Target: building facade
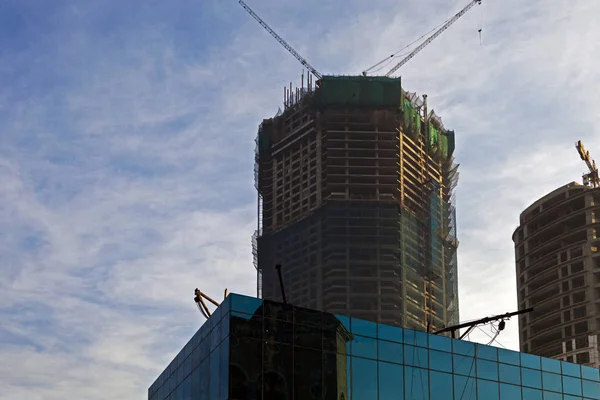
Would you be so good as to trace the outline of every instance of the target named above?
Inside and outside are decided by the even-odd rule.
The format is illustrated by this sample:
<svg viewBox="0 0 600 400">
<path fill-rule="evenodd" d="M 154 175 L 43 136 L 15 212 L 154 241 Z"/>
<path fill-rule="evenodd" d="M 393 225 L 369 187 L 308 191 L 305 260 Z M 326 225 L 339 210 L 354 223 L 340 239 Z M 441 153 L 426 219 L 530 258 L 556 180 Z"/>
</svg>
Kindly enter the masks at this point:
<svg viewBox="0 0 600 400">
<path fill-rule="evenodd" d="M 368 321 L 316 311 L 231 293 L 148 389 L 148 400 L 225 400 L 274 399 L 373 400 L 567 400 L 600 399 L 600 377 L 598 369 L 566 362 Z"/>
<path fill-rule="evenodd" d="M 453 191 L 457 181 L 457 166 L 453 163 L 454 132 L 446 130 L 433 111 L 428 112 L 426 102 L 414 94 L 403 91 L 399 78 L 326 76 L 318 82 L 318 87 L 300 88 L 291 96 L 287 90 L 284 111 L 261 123 L 257 138 L 255 177 L 258 194 L 258 228 L 254 238 L 255 265 L 258 273 L 258 297 L 278 301 L 282 299 L 275 265 L 282 265 L 284 287 L 289 302 L 296 305 L 404 327 L 426 330 L 458 323 L 458 309 L 455 214 Z"/>
<path fill-rule="evenodd" d="M 520 343 L 521 351 L 583 364 L 599 367 L 598 336 L 600 325 L 600 221 L 596 216 L 600 216 L 600 190 L 580 185 L 574 182 L 558 189 L 539 199 L 520 214 L 520 225 L 513 234 L 515 249 L 519 308 L 534 307 L 534 312 L 519 318 Z"/>
</svg>

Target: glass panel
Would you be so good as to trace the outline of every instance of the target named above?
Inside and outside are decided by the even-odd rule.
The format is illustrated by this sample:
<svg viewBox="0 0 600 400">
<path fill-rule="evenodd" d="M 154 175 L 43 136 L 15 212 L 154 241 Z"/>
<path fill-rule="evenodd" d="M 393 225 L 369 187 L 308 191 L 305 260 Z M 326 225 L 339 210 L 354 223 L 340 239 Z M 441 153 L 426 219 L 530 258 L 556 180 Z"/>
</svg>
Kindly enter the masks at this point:
<svg viewBox="0 0 600 400">
<path fill-rule="evenodd" d="M 519 385 L 521 384 L 521 372 L 519 367 L 514 366 L 506 364 L 499 364 L 499 381 Z"/>
<path fill-rule="evenodd" d="M 454 375 L 454 399 L 471 400 L 475 400 L 477 397 L 476 382 L 475 378 L 456 375 Z"/>
<path fill-rule="evenodd" d="M 352 356 L 364 357 L 368 358 L 377 359 L 377 340 L 373 338 L 369 338 L 361 336 L 356 335 L 352 341 Z"/>
<path fill-rule="evenodd" d="M 351 332 L 350 325 L 350 318 L 345 316 L 339 315 L 336 314 L 335 316 L 342 325 L 346 328 L 348 332 Z"/>
<path fill-rule="evenodd" d="M 289 322 L 293 322 L 294 313 L 294 309 L 292 305 L 275 302 L 267 300 L 263 300 L 263 317 L 266 318 L 276 319 Z"/>
<path fill-rule="evenodd" d="M 221 340 L 225 339 L 229 335 L 230 331 L 230 323 L 229 318 L 230 320 L 230 314 L 228 313 L 222 318 L 221 323 Z"/>
<path fill-rule="evenodd" d="M 352 357 L 352 398 L 358 400 L 378 399 L 377 367 L 377 361 L 364 359 L 360 358 Z"/>
<path fill-rule="evenodd" d="M 219 400 L 219 392 L 220 384 L 219 386 L 220 364 L 220 355 L 218 347 L 216 350 L 211 353 L 210 358 L 210 388 L 209 392 L 210 396 L 210 400 Z"/>
<path fill-rule="evenodd" d="M 221 325 L 219 324 L 215 326 L 215 327 L 210 334 L 211 345 L 210 350 L 211 351 L 212 351 L 217 348 L 220 342 L 221 337 L 220 333 L 220 329 Z"/>
<path fill-rule="evenodd" d="M 540 390 L 523 387 L 522 390 L 523 400 L 542 400 L 542 391 Z"/>
<path fill-rule="evenodd" d="M 477 393 L 479 399 L 492 400 L 499 400 L 499 393 L 498 382 L 494 382 L 480 379 L 477 379 Z"/>
<path fill-rule="evenodd" d="M 237 312 L 230 312 L 230 328 L 231 334 L 241 337 L 246 337 L 258 339 L 262 338 L 263 329 L 263 325 L 262 318 L 256 317 L 251 317 L 250 315 Z"/>
<path fill-rule="evenodd" d="M 475 359 L 470 357 L 456 355 L 453 357 L 453 361 L 454 373 L 457 374 L 471 376 L 475 376 Z"/>
<path fill-rule="evenodd" d="M 405 329 L 404 332 L 404 343 L 416 346 L 424 347 L 428 347 L 428 334 L 421 332 Z"/>
<path fill-rule="evenodd" d="M 600 399 L 600 383 L 584 380 L 582 381 L 583 391 L 583 395 L 586 397 L 596 399 Z"/>
<path fill-rule="evenodd" d="M 391 364 L 383 362 L 379 362 L 379 399 L 396 399 L 400 400 L 403 392 L 403 368 L 401 365 Z"/>
<path fill-rule="evenodd" d="M 181 386 L 181 392 L 180 390 L 182 400 L 190 400 L 192 399 L 191 394 L 191 375 L 188 375 L 184 380 Z"/>
<path fill-rule="evenodd" d="M 217 307 L 212 313 L 209 320 L 211 325 L 211 329 L 218 325 L 222 317 L 222 309 L 219 307 Z"/>
<path fill-rule="evenodd" d="M 600 371 L 599 369 L 587 366 L 583 366 L 581 367 L 582 371 L 582 377 L 589 380 L 598 381 L 600 380 Z"/>
<path fill-rule="evenodd" d="M 547 372 L 542 372 L 543 389 L 546 390 L 550 390 L 558 392 L 562 392 L 562 387 L 561 376 Z"/>
<path fill-rule="evenodd" d="M 583 398 L 579 396 L 575 396 L 566 394 L 563 395 L 563 400 L 582 400 Z"/>
<path fill-rule="evenodd" d="M 498 348 L 498 359 L 500 362 L 519 366 L 520 364 L 520 354 L 517 352 L 504 349 Z"/>
<path fill-rule="evenodd" d="M 193 370 L 191 377 L 191 390 L 192 398 L 194 399 L 198 398 L 200 390 L 200 368 L 197 368 Z"/>
<path fill-rule="evenodd" d="M 430 399 L 433 400 L 448 400 L 449 394 L 451 394 L 453 389 L 452 376 L 451 374 L 443 373 L 442 372 L 430 371 Z M 382 399 L 386 399 L 387 398 L 379 397 Z"/>
<path fill-rule="evenodd" d="M 521 400 L 521 388 L 522 387 L 513 385 L 501 383 L 500 386 L 500 400 Z"/>
<path fill-rule="evenodd" d="M 581 379 L 579 379 L 567 376 L 563 376 L 562 378 L 563 390 L 564 393 L 573 395 L 582 396 Z"/>
<path fill-rule="evenodd" d="M 450 338 L 444 336 L 436 335 L 430 335 L 429 338 L 429 348 L 433 349 L 438 350 L 444 351 L 449 353 L 452 352 L 452 342 Z"/>
<path fill-rule="evenodd" d="M 547 358 L 542 358 L 542 370 L 544 371 L 551 372 L 559 374 L 561 373 L 561 361 L 553 359 Z"/>
<path fill-rule="evenodd" d="M 424 369 L 409 367 L 405 367 L 405 382 L 404 386 L 405 392 L 405 400 L 420 400 L 429 398 L 429 393 L 428 371 Z"/>
<path fill-rule="evenodd" d="M 225 400 L 229 398 L 229 338 L 225 338 L 219 347 L 220 349 L 220 396 L 221 400 Z M 193 396 L 192 399 L 196 399 Z"/>
<path fill-rule="evenodd" d="M 373 322 L 363 320 L 355 318 L 351 318 L 351 332 L 358 335 L 365 336 L 373 338 L 377 338 L 377 324 Z"/>
<path fill-rule="evenodd" d="M 545 391 L 543 393 L 543 399 L 546 400 L 563 400 L 563 398 L 562 394 L 557 393 L 553 392 Z"/>
<path fill-rule="evenodd" d="M 303 308 L 298 307 L 294 307 L 294 323 L 317 327 L 328 327 L 331 329 L 336 328 L 340 323 L 338 319 L 332 314 L 324 313 L 314 310 Z"/>
<path fill-rule="evenodd" d="M 531 387 L 541 389 L 542 387 L 541 371 L 537 370 L 533 370 L 525 368 L 521 368 L 522 381 L 522 385 Z"/>
<path fill-rule="evenodd" d="M 230 375 L 230 390 L 231 398 L 260 398 L 260 378 L 262 359 L 262 341 L 246 338 L 238 338 L 232 335 L 230 338 Z M 205 374 L 208 375 L 208 369 Z"/>
<path fill-rule="evenodd" d="M 485 360 L 477 359 L 476 368 L 477 373 L 477 377 L 491 380 L 498 381 L 498 364 L 494 362 Z"/>
<path fill-rule="evenodd" d="M 402 343 L 403 341 L 403 329 L 398 327 L 380 324 L 378 326 L 378 338 L 390 341 Z"/>
<path fill-rule="evenodd" d="M 461 340 L 454 339 L 453 341 L 452 339 L 453 347 L 453 352 L 456 354 L 460 354 L 472 357 L 474 357 L 475 353 L 475 343 Z"/>
<path fill-rule="evenodd" d="M 561 362 L 562 374 L 565 375 L 576 377 L 581 377 L 581 366 L 578 364 L 571 363 L 567 362 Z"/>
<path fill-rule="evenodd" d="M 293 394 L 293 346 L 276 343 L 263 343 L 263 349 L 264 355 L 262 383 L 263 391 L 263 397 L 269 399 L 288 398 L 292 398 Z"/>
<path fill-rule="evenodd" d="M 321 329 L 314 327 L 296 324 L 293 324 L 294 334 L 294 345 L 297 346 L 310 348 L 317 349 L 321 349 L 322 344 Z M 328 338 L 333 339 L 328 334 Z"/>
<path fill-rule="evenodd" d="M 207 400 L 209 399 L 210 369 L 210 365 L 208 357 L 201 363 L 200 368 L 200 391 L 199 400 Z"/>
<path fill-rule="evenodd" d="M 429 353 L 430 361 L 430 365 L 429 363 L 431 369 L 436 370 L 448 372 L 452 373 L 452 354 L 434 350 L 430 350 Z"/>
<path fill-rule="evenodd" d="M 540 369 L 541 367 L 541 357 L 539 356 L 523 353 L 520 354 L 521 362 L 521 366 L 533 369 Z"/>
<path fill-rule="evenodd" d="M 493 361 L 498 361 L 498 357 L 497 348 L 480 344 L 477 344 L 477 357 L 483 359 L 485 359 Z"/>
<path fill-rule="evenodd" d="M 293 324 L 288 322 L 265 318 L 264 321 L 264 334 L 263 339 L 266 341 L 289 344 L 291 345 L 293 342 Z M 311 328 L 318 331 L 318 329 Z M 319 340 L 320 343 L 320 337 Z"/>
<path fill-rule="evenodd" d="M 404 344 L 404 364 L 414 366 L 425 368 L 428 368 L 428 352 L 427 348 L 415 347 Z"/>
<path fill-rule="evenodd" d="M 382 340 L 378 340 L 378 348 L 379 360 L 387 361 L 396 363 L 401 364 L 403 363 L 402 350 L 402 344 L 398 343 L 389 342 Z"/>
<path fill-rule="evenodd" d="M 223 315 L 230 311 L 231 296 L 228 295 L 224 300 L 225 301 L 221 302 L 219 307 L 221 308 L 221 311 Z"/>
<path fill-rule="evenodd" d="M 262 300 L 260 299 L 243 296 L 238 295 L 234 294 L 230 294 L 231 300 L 231 310 L 245 313 L 250 314 L 254 314 L 259 308 L 262 304 Z"/>
<path fill-rule="evenodd" d="M 306 399 L 321 398 L 322 394 L 322 352 L 316 350 L 294 347 L 294 398 L 301 399 Z"/>
</svg>

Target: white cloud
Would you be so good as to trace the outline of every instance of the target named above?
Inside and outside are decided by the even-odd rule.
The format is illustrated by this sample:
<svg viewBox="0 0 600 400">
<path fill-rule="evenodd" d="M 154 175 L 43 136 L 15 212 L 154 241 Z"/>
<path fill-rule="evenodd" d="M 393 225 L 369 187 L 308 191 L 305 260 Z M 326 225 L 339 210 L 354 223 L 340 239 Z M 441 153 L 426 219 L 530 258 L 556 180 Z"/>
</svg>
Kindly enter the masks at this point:
<svg viewBox="0 0 600 400">
<path fill-rule="evenodd" d="M 252 165 L 255 133 L 260 120 L 274 115 L 282 100 L 282 87 L 291 80 L 299 81 L 301 66 L 236 4 L 214 1 L 205 6 L 226 29 L 214 25 L 215 38 L 186 31 L 188 43 L 168 28 L 171 18 L 158 25 L 119 27 L 120 39 L 107 38 L 90 27 L 62 22 L 67 35 L 50 36 L 64 45 L 22 53 L 0 72 L 5 90 L 0 99 L 0 269 L 0 343 L 0 376 L 0 399 L 61 399 L 74 396 L 92 399 L 145 398 L 146 388 L 200 324 L 201 318 L 192 301 L 195 286 L 218 298 L 226 285 L 230 290 L 253 295 L 255 286 L 250 250 L 255 214 Z M 458 199 L 460 301 L 463 321 L 517 308 L 511 235 L 517 225 L 520 211 L 544 194 L 579 177 L 585 168 L 572 145 L 581 138 L 594 155 L 600 144 L 594 133 L 598 101 L 594 91 L 599 83 L 597 37 L 600 33 L 593 17 L 600 12 L 597 2 L 529 1 L 484 1 L 482 46 L 477 33 L 481 9 L 475 8 L 400 70 L 406 89 L 429 94 L 430 105 L 457 134 L 457 160 L 461 165 Z M 458 11 L 465 1 L 355 1 L 310 8 L 318 3 L 256 2 L 256 9 L 322 72 L 357 74 Z M 11 72 L 43 50 L 51 53 L 39 55 L 64 83 L 23 95 L 22 82 L 10 80 Z M 498 339 L 508 347 L 517 348 L 516 319 Z M 186 15 L 200 12 L 182 0 L 179 6 Z M 182 58 L 183 50 L 195 46 L 204 50 Z M 97 8 L 85 18 L 107 13 Z M 488 341 L 481 331 L 473 339 Z"/>
</svg>

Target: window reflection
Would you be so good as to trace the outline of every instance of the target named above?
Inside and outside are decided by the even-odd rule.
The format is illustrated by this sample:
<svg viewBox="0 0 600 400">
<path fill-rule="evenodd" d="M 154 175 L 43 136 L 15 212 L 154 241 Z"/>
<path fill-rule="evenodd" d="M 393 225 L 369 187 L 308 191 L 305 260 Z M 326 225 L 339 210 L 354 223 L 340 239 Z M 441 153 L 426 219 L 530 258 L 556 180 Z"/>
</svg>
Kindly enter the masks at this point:
<svg viewBox="0 0 600 400">
<path fill-rule="evenodd" d="M 430 400 L 447 400 L 453 389 L 452 376 L 451 374 L 433 371 L 430 371 Z"/>
<path fill-rule="evenodd" d="M 521 387 L 519 386 L 502 383 L 500 385 L 500 400 L 521 400 Z"/>
<path fill-rule="evenodd" d="M 583 395 L 586 397 L 596 399 L 600 399 L 600 384 L 599 382 L 595 382 L 584 380 L 582 382 L 583 391 Z"/>
<path fill-rule="evenodd" d="M 267 318 L 266 318 L 264 320 L 264 340 L 269 341 L 281 343 L 286 343 L 291 345 L 293 342 L 293 326 L 291 323 Z"/>
<path fill-rule="evenodd" d="M 477 379 L 477 393 L 479 399 L 494 400 L 499 400 L 499 390 L 498 383 L 481 379 Z"/>
<path fill-rule="evenodd" d="M 589 380 L 595 381 L 599 381 L 600 379 L 600 371 L 599 369 L 587 366 L 583 366 L 581 367 L 582 373 L 582 377 Z"/>
<path fill-rule="evenodd" d="M 498 364 L 494 362 L 480 359 L 477 359 L 476 365 L 477 377 L 486 379 L 491 380 L 498 381 Z"/>
<path fill-rule="evenodd" d="M 351 323 L 351 331 L 353 334 L 375 338 L 377 337 L 377 324 L 373 322 L 352 318 Z"/>
<path fill-rule="evenodd" d="M 253 298 L 232 294 L 228 297 L 231 297 L 231 310 L 245 313 L 249 314 L 253 314 L 261 307 L 262 303 L 262 299 Z"/>
<path fill-rule="evenodd" d="M 424 348 L 417 347 L 406 345 L 404 345 L 404 364 L 407 365 L 425 368 L 428 368 L 429 363 L 428 362 L 428 350 Z"/>
<path fill-rule="evenodd" d="M 354 399 L 361 399 L 378 399 L 377 365 L 377 361 L 354 357 L 352 357 L 352 394 Z"/>
<path fill-rule="evenodd" d="M 523 394 L 522 400 L 542 400 L 542 392 L 541 390 L 524 387 L 522 389 L 522 396 Z"/>
<path fill-rule="evenodd" d="M 543 390 L 543 399 L 546 400 L 564 400 L 562 394 L 548 391 Z"/>
<path fill-rule="evenodd" d="M 403 329 L 398 327 L 382 324 L 378 324 L 378 338 L 383 339 L 389 341 L 401 343 L 403 342 Z"/>
<path fill-rule="evenodd" d="M 517 352 L 499 348 L 498 351 L 498 360 L 503 363 L 510 364 L 518 366 L 520 365 L 520 354 Z"/>
<path fill-rule="evenodd" d="M 377 359 L 377 343 L 376 339 L 355 335 L 352 341 L 352 356 L 364 357 L 368 358 Z"/>
<path fill-rule="evenodd" d="M 511 365 L 505 364 L 499 364 L 499 378 L 501 382 L 509 383 L 517 385 L 521 385 L 521 373 L 520 368 Z"/>
<path fill-rule="evenodd" d="M 562 392 L 562 388 L 561 377 L 560 375 L 554 374 L 547 372 L 542 372 L 542 382 L 544 390 L 550 390 L 558 392 Z"/>
<path fill-rule="evenodd" d="M 541 367 L 541 357 L 539 356 L 523 353 L 521 353 L 520 356 L 521 362 L 521 366 L 533 369 L 540 369 Z"/>
<path fill-rule="evenodd" d="M 522 385 L 542 389 L 542 384 L 541 371 L 537 370 L 533 370 L 525 368 L 521 368 L 522 381 Z"/>
<path fill-rule="evenodd" d="M 384 340 L 378 340 L 378 348 L 379 360 L 402 364 L 403 360 L 403 345 L 399 343 L 388 342 Z"/>
<path fill-rule="evenodd" d="M 475 359 L 470 357 L 462 356 L 458 355 L 454 355 L 453 359 L 454 373 L 457 374 L 471 376 L 475 376 Z"/>
<path fill-rule="evenodd" d="M 264 357 L 262 378 L 263 382 L 263 397 L 269 399 L 293 399 L 293 346 L 276 343 L 263 343 L 263 353 Z"/>
<path fill-rule="evenodd" d="M 479 358 L 488 360 L 493 361 L 497 361 L 498 357 L 497 348 L 492 347 L 483 345 L 481 344 L 477 344 L 477 357 Z"/>
<path fill-rule="evenodd" d="M 437 335 L 429 335 L 429 348 L 444 351 L 450 353 L 452 352 L 452 340 L 448 337 Z"/>
<path fill-rule="evenodd" d="M 562 378 L 563 390 L 564 393 L 573 395 L 582 396 L 581 380 L 579 379 L 567 376 L 563 376 Z"/>
<path fill-rule="evenodd" d="M 474 357 L 475 353 L 475 345 L 474 343 L 456 339 L 452 339 L 453 347 L 453 352 L 456 354 L 466 355 L 467 356 Z"/>
<path fill-rule="evenodd" d="M 405 374 L 404 391 L 406 400 L 420 400 L 429 398 L 429 387 L 428 370 L 424 369 L 410 367 L 406 366 L 404 370 Z"/>
<path fill-rule="evenodd" d="M 379 362 L 379 382 L 379 398 L 387 400 L 390 399 L 402 399 L 404 378 L 403 375 L 403 366 L 384 362 Z"/>
<path fill-rule="evenodd" d="M 321 351 L 305 348 L 294 347 L 294 392 L 294 398 L 301 399 L 317 399 L 321 398 L 323 390 L 322 377 L 322 357 L 323 353 Z"/>
<path fill-rule="evenodd" d="M 561 373 L 561 361 L 553 359 L 546 358 L 542 358 L 542 370 L 544 371 L 551 372 L 559 374 Z"/>
<path fill-rule="evenodd" d="M 410 330 L 404 330 L 404 343 L 416 346 L 424 347 L 428 347 L 428 337 L 429 335 L 423 332 L 416 331 Z"/>
<path fill-rule="evenodd" d="M 452 373 L 452 354 L 434 350 L 429 350 L 430 364 L 430 369 L 437 370 Z"/>
</svg>

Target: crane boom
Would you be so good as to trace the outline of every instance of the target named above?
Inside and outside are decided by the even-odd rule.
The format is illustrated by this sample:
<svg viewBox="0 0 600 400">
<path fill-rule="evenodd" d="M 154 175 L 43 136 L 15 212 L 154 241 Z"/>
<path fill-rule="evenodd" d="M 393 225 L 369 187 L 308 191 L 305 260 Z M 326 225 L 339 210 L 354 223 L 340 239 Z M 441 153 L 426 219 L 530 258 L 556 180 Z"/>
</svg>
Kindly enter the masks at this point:
<svg viewBox="0 0 600 400">
<path fill-rule="evenodd" d="M 476 4 L 481 4 L 481 0 L 472 0 L 472 1 L 441 27 L 420 45 L 416 48 L 388 72 L 385 76 L 389 77 L 405 64 L 424 48 L 439 36 L 468 11 Z"/>
<path fill-rule="evenodd" d="M 590 172 L 583 175 L 583 182 L 585 186 L 591 183 L 594 188 L 600 187 L 600 179 L 597 167 L 595 161 L 591 157 L 589 153 L 585 148 L 581 140 L 576 143 L 576 149 L 577 149 L 581 159 L 585 162 Z"/>
<path fill-rule="evenodd" d="M 322 79 L 322 74 L 318 72 L 315 68 L 310 65 L 306 59 L 301 56 L 298 52 L 281 37 L 246 4 L 243 0 L 238 0 L 239 4 L 255 19 L 256 19 L 262 27 L 266 30 L 285 48 L 303 65 L 318 79 Z"/>
</svg>

